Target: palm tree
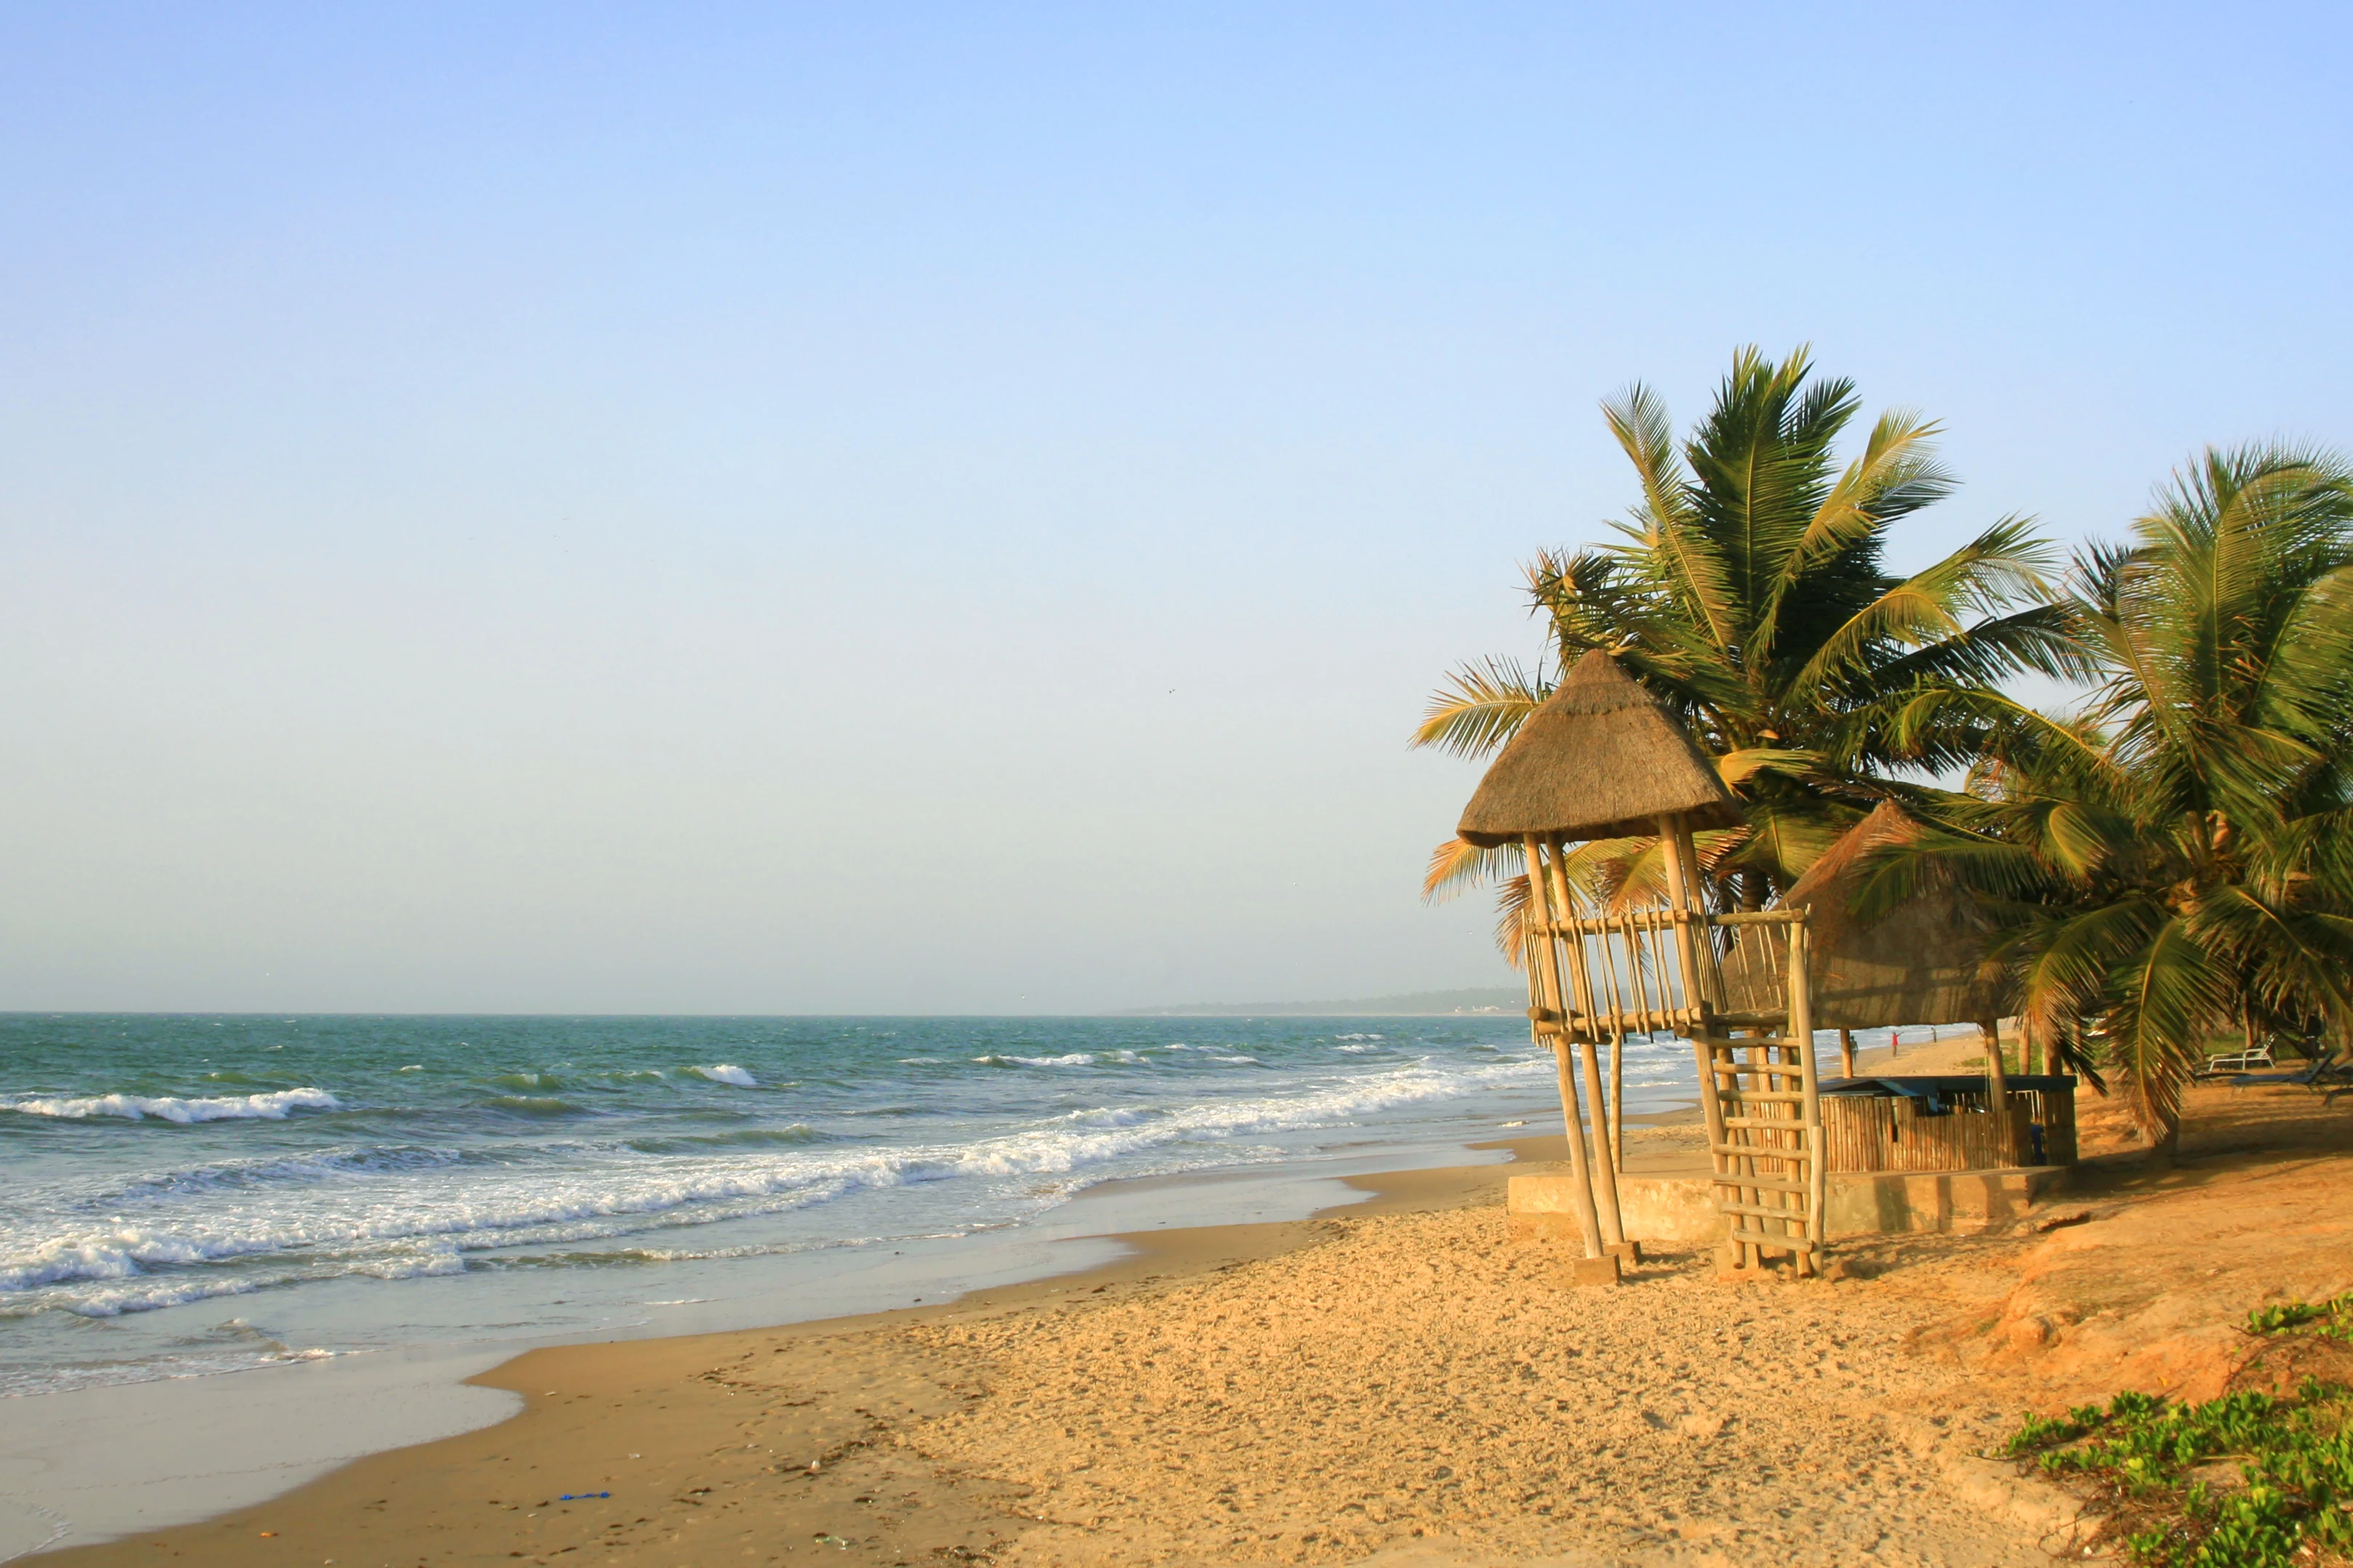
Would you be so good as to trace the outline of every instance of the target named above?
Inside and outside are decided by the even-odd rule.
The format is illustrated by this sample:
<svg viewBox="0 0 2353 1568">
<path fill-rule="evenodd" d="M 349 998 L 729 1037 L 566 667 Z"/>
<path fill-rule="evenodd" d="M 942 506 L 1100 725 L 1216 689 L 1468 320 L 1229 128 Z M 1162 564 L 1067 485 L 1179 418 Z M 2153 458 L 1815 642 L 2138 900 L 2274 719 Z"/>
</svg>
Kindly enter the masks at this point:
<svg viewBox="0 0 2353 1568">
<path fill-rule="evenodd" d="M 1707 417 L 1678 445 L 1662 403 L 1641 384 L 1603 405 L 1604 418 L 1632 466 L 1641 496 L 1611 543 L 1540 553 L 1526 568 L 1532 605 L 1547 623 L 1547 657 L 1540 671 L 1494 658 L 1459 668 L 1434 696 L 1412 742 L 1477 759 L 1501 747 L 1570 664 L 1588 649 L 1605 649 L 1685 721 L 1742 803 L 1746 826 L 1704 837 L 1701 855 L 1722 900 L 1755 908 L 1786 887 L 1878 799 L 1918 791 L 1898 774 L 1966 759 L 2011 710 L 1996 683 L 2024 669 L 2063 675 L 2083 666 L 2042 576 L 2046 556 L 2027 519 L 2006 517 L 1931 567 L 1899 578 L 1883 562 L 1894 526 L 1951 493 L 1955 481 L 1933 458 L 1934 424 L 1904 411 L 1881 415 L 1855 457 L 1841 466 L 1833 450 L 1861 408 L 1850 380 L 1814 381 L 1805 349 L 1776 364 L 1752 347 L 1739 351 Z M 1456 839 L 1433 853 L 1424 891 L 1434 898 L 1490 877 L 1504 884 L 1501 944 L 1515 952 L 1519 890 L 1503 859 Z M 1591 897 L 1654 885 L 1657 856 L 1652 840 L 1587 846 L 1578 859 Z"/>
<path fill-rule="evenodd" d="M 2181 1088 L 2217 1031 L 2346 1038 L 2353 1029 L 2353 468 L 2327 452 L 2262 446 L 2208 452 L 2164 488 L 2126 546 L 2094 547 L 2079 558 L 2068 607 L 2099 670 L 2089 706 L 2065 721 L 2021 713 L 1997 731 L 1966 795 L 1941 804 L 1942 830 L 1887 862 L 1862 896 L 1876 910 L 1901 897 L 1928 864 L 1976 884 L 2004 929 L 1995 951 L 2017 968 L 2031 1027 L 2084 1059 L 2124 1073 L 2145 1135 L 2165 1147 L 2178 1135 Z"/>
</svg>

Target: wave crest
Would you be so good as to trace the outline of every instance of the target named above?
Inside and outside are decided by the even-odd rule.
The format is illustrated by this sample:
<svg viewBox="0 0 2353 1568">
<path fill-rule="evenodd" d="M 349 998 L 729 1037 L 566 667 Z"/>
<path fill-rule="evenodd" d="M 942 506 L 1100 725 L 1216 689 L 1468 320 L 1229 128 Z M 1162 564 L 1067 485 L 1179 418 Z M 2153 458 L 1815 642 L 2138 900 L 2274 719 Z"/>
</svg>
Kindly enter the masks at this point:
<svg viewBox="0 0 2353 1568">
<path fill-rule="evenodd" d="M 197 1097 L 142 1096 L 116 1093 L 95 1097 L 31 1099 L 9 1103 L 5 1108 L 22 1114 L 64 1120 L 85 1120 L 101 1117 L 137 1121 L 152 1119 L 184 1124 L 228 1120 L 284 1120 L 295 1110 L 339 1110 L 342 1104 L 332 1092 L 313 1086 L 244 1096 Z"/>
</svg>

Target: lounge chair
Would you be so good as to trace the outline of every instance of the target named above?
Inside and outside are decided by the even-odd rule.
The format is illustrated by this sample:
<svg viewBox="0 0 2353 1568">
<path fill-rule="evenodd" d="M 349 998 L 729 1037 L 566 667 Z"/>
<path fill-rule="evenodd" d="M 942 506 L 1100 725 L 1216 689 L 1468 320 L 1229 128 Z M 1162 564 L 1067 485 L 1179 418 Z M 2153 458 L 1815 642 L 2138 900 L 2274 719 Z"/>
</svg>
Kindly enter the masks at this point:
<svg viewBox="0 0 2353 1568">
<path fill-rule="evenodd" d="M 2305 1068 L 2290 1072 L 2235 1074 L 2228 1080 L 2233 1090 L 2254 1086 L 2288 1085 L 2309 1088 L 2323 1094 L 2325 1102 L 2332 1100 L 2337 1093 L 2353 1091 L 2353 1061 L 2340 1060 L 2334 1053 L 2324 1057 L 2316 1056 Z"/>
<path fill-rule="evenodd" d="M 2259 1068 L 2268 1069 L 2276 1067 L 2270 1045 L 2266 1043 L 2235 1052 L 2208 1056 L 2204 1064 L 2193 1076 L 2200 1078 L 2210 1078 L 2227 1073 L 2242 1073 Z"/>
</svg>

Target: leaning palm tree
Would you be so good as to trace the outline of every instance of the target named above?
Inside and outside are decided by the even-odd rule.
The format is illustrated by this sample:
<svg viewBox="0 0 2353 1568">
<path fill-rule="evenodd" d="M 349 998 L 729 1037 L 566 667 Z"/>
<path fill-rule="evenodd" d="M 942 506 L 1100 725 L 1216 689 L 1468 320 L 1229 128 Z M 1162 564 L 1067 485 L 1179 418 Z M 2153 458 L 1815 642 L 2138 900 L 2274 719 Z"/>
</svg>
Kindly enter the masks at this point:
<svg viewBox="0 0 2353 1568">
<path fill-rule="evenodd" d="M 2100 669 L 2089 708 L 2066 721 L 2022 714 L 1993 734 L 1967 795 L 1938 804 L 1942 829 L 1888 862 L 1863 897 L 1875 909 L 1902 899 L 1925 862 L 1973 880 L 2004 929 L 1994 950 L 2016 968 L 2031 1028 L 2071 1053 L 2121 1072 L 2146 1136 L 2163 1148 L 2178 1135 L 2181 1088 L 2216 1033 L 2353 1038 L 2353 468 L 2326 452 L 2266 446 L 2208 452 L 2162 490 L 2126 546 L 2092 548 L 2078 563 L 2070 608 Z"/>
<path fill-rule="evenodd" d="M 2042 576 L 2047 557 L 2028 520 L 2008 516 L 1927 569 L 1898 577 L 1883 563 L 1893 530 L 1955 488 L 1933 456 L 1936 425 L 1904 411 L 1880 416 L 1856 455 L 1841 465 L 1834 450 L 1861 408 L 1851 381 L 1815 381 L 1804 349 L 1776 364 L 1751 347 L 1739 352 L 1707 417 L 1679 444 L 1658 396 L 1640 384 L 1602 406 L 1607 424 L 1632 466 L 1640 497 L 1612 542 L 1539 554 L 1526 568 L 1531 602 L 1549 633 L 1540 668 L 1495 658 L 1458 668 L 1434 696 L 1412 742 L 1476 759 L 1500 748 L 1574 660 L 1593 648 L 1609 653 L 1684 720 L 1741 803 L 1746 825 L 1705 838 L 1701 856 L 1721 900 L 1756 907 L 1784 889 L 1877 800 L 1915 790 L 1903 773 L 1965 759 L 2010 709 L 1998 683 L 2019 671 L 2070 674 L 2083 663 Z M 1519 888 L 1494 854 L 1455 839 L 1434 852 L 1424 890 L 1434 898 L 1490 877 L 1504 886 L 1500 942 L 1515 952 Z M 1649 839 L 1586 846 L 1577 863 L 1597 900 L 1655 884 L 1658 850 Z"/>
</svg>

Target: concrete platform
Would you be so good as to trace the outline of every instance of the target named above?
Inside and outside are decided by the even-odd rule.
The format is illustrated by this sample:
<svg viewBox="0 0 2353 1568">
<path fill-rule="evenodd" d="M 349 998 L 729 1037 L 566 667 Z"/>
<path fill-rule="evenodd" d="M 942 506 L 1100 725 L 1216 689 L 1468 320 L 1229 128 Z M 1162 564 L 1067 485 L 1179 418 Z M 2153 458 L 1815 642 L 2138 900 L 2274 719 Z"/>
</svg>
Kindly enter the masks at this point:
<svg viewBox="0 0 2353 1568">
<path fill-rule="evenodd" d="M 1955 1172 L 1831 1173 L 1827 1182 L 1825 1217 L 1828 1238 L 1907 1233 L 1975 1234 L 2024 1216 L 2037 1205 L 2064 1189 L 2073 1169 L 2063 1165 Z M 1620 1209 L 1629 1239 L 1678 1246 L 1711 1245 L 1725 1238 L 1725 1223 L 1714 1208 L 1714 1186 L 1704 1174 L 1624 1174 L 1620 1177 Z M 1519 1175 L 1507 1180 L 1507 1210 L 1514 1239 L 1578 1238 L 1571 1179 L 1564 1173 Z"/>
</svg>

